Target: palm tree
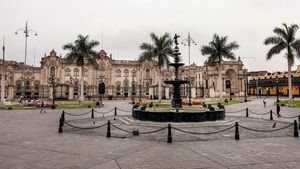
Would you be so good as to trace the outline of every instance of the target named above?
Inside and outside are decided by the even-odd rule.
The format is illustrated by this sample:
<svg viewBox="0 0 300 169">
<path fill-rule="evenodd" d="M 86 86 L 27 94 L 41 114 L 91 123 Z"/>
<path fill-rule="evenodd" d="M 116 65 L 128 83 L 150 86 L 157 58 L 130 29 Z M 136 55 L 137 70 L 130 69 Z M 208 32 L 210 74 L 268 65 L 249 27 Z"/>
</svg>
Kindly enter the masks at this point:
<svg viewBox="0 0 300 169">
<path fill-rule="evenodd" d="M 232 51 L 237 49 L 240 47 L 239 46 L 236 41 L 228 43 L 227 42 L 228 38 L 227 36 L 223 37 L 218 35 L 219 34 L 215 34 L 213 35 L 213 39 L 208 45 L 204 45 L 201 47 L 201 51 L 202 55 L 208 55 L 208 57 L 207 61 L 209 65 L 216 65 L 217 63 L 218 75 L 219 73 L 218 78 L 217 89 L 219 93 L 220 100 L 221 102 L 222 96 L 222 77 L 220 64 L 223 59 L 224 58 L 232 60 L 235 60 L 236 58 L 233 52 Z"/>
<path fill-rule="evenodd" d="M 295 38 L 297 30 L 299 29 L 298 25 L 292 23 L 289 27 L 287 24 L 283 23 L 283 28 L 275 27 L 273 31 L 276 34 L 273 36 L 267 37 L 264 42 L 265 45 L 274 45 L 268 52 L 266 56 L 266 60 L 270 60 L 271 59 L 273 55 L 278 54 L 284 50 L 285 48 L 286 50 L 285 57 L 287 58 L 288 68 L 288 79 L 289 99 L 289 106 L 292 105 L 292 89 L 291 72 L 291 68 L 294 63 L 295 56 L 295 54 L 298 59 L 300 56 L 300 39 Z"/>
<path fill-rule="evenodd" d="M 78 65 L 81 69 L 80 74 L 80 83 L 81 87 L 80 100 L 83 101 L 84 99 L 84 77 L 83 79 L 84 66 L 85 60 L 92 64 L 97 65 L 97 64 L 94 58 L 97 56 L 97 51 L 93 50 L 93 48 L 100 44 L 98 43 L 100 42 L 93 40 L 89 40 L 89 36 L 84 36 L 80 34 L 79 34 L 77 39 L 76 39 L 73 44 L 72 42 L 62 46 L 64 50 L 69 50 L 69 54 L 68 52 L 66 56 L 66 61 L 69 62 L 73 63 L 75 60 L 77 67 Z"/>
<path fill-rule="evenodd" d="M 162 82 L 161 75 L 161 70 L 164 66 L 168 66 L 169 62 L 170 64 L 169 56 L 172 56 L 173 51 L 172 48 L 172 39 L 169 34 L 170 33 L 165 33 L 160 37 L 155 34 L 156 33 L 151 33 L 150 35 L 152 42 L 153 43 L 141 43 L 140 48 L 143 52 L 140 54 L 139 61 L 150 60 L 159 62 L 158 63 L 159 72 L 158 89 L 158 95 L 160 103 L 162 98 L 161 85 L 161 80 Z"/>
</svg>

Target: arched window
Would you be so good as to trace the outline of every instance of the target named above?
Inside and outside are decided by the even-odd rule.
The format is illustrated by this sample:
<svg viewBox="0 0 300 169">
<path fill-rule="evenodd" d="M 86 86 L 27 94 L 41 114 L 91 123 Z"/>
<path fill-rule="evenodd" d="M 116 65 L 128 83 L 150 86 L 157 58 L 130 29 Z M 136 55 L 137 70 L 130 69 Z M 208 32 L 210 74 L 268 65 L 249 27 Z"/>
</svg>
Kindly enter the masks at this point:
<svg viewBox="0 0 300 169">
<path fill-rule="evenodd" d="M 147 79 L 150 78 L 150 70 L 148 69 L 146 69 L 146 71 L 145 75 Z"/>
<path fill-rule="evenodd" d="M 50 70 L 50 75 L 51 77 L 55 77 L 55 67 L 51 67 Z"/>
<path fill-rule="evenodd" d="M 76 68 L 74 70 L 74 76 L 79 76 L 79 70 L 80 69 Z"/>
<path fill-rule="evenodd" d="M 136 77 L 136 70 L 134 68 L 131 72 L 132 77 Z"/>
<path fill-rule="evenodd" d="M 121 77 L 121 70 L 119 68 L 116 72 L 116 77 Z"/>
<path fill-rule="evenodd" d="M 71 75 L 71 71 L 70 68 L 66 68 L 65 71 L 65 76 L 70 76 Z"/>
<path fill-rule="evenodd" d="M 129 75 L 129 73 L 128 69 L 125 69 L 124 72 L 124 77 L 128 77 Z"/>
</svg>

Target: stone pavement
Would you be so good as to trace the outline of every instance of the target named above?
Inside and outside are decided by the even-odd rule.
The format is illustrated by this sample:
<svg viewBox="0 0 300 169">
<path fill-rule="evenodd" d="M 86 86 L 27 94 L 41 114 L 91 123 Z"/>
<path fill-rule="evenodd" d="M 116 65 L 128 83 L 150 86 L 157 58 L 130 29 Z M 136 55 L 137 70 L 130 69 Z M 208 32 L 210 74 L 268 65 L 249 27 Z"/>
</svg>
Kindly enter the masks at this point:
<svg viewBox="0 0 300 169">
<path fill-rule="evenodd" d="M 193 136 L 181 134 L 175 130 L 174 134 L 174 142 L 170 144 L 165 141 L 166 137 L 166 132 L 162 132 L 160 139 L 152 139 L 157 135 L 148 136 L 130 137 L 121 133 L 116 133 L 116 129 L 112 130 L 112 134 L 117 137 L 107 138 L 100 133 L 106 129 L 87 131 L 79 131 L 66 126 L 62 134 L 57 134 L 59 116 L 62 110 L 49 110 L 44 114 L 40 114 L 38 110 L 31 111 L 0 111 L 0 169 L 18 168 L 23 169 L 58 169 L 62 168 L 73 169 L 81 168 L 88 169 L 159 169 L 165 169 L 228 168 L 268 168 L 272 169 L 287 168 L 300 168 L 300 139 L 292 137 L 292 134 L 286 134 L 293 130 L 290 129 L 277 135 L 259 135 L 252 137 L 241 130 L 241 139 L 237 141 L 232 138 L 232 132 L 217 136 L 200 138 Z M 254 111 L 263 112 L 268 108 L 276 109 L 270 105 L 264 109 L 261 100 L 255 100 L 248 103 L 228 106 L 227 110 L 235 111 L 248 105 Z M 232 117 L 238 115 L 234 115 L 230 118 L 243 122 L 252 127 L 263 127 L 270 129 L 272 122 L 267 120 L 259 119 L 236 117 Z M 110 102 L 101 111 L 108 110 L 115 106 L 119 107 L 126 110 L 130 110 L 130 105 L 120 102 L 116 103 Z M 299 109 L 294 109 L 286 108 L 286 114 L 291 115 L 299 113 Z M 226 127 L 225 126 L 210 128 L 201 128 L 201 130 L 213 130 Z M 114 121 L 121 127 L 125 127 L 121 120 L 118 119 Z M 277 122 L 278 127 L 286 125 L 286 123 Z M 84 110 L 72 110 L 72 113 L 79 113 Z M 128 117 L 128 113 L 122 112 L 123 117 Z M 291 120 L 278 119 L 278 121 L 293 121 Z M 96 124 L 101 123 L 100 119 Z M 244 112 L 239 115 L 244 116 Z M 184 125 L 179 125 L 179 127 L 184 127 Z"/>
</svg>

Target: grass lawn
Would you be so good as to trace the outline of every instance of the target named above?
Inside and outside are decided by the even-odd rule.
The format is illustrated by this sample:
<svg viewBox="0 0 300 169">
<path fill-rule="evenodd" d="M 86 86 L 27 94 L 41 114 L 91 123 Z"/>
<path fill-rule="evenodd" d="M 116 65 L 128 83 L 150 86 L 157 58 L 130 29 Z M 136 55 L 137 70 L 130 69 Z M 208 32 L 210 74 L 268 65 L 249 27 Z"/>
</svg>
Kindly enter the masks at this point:
<svg viewBox="0 0 300 169">
<path fill-rule="evenodd" d="M 300 100 L 294 100 L 293 102 L 293 106 L 292 107 L 296 108 L 300 108 Z M 280 106 L 288 106 L 288 100 L 283 100 L 281 101 L 280 102 Z M 276 102 L 275 101 L 273 105 L 276 106 Z"/>
<path fill-rule="evenodd" d="M 77 102 L 56 102 L 55 104 L 56 106 L 57 104 L 56 109 L 71 109 L 88 108 L 100 108 L 100 106 L 96 106 L 93 102 L 85 102 L 81 107 L 80 104 Z M 12 110 L 30 110 L 39 109 L 39 108 L 27 106 L 21 105 L 12 105 Z M 6 106 L 5 109 L 8 109 L 8 106 Z M 50 109 L 48 106 L 46 109 Z"/>
</svg>

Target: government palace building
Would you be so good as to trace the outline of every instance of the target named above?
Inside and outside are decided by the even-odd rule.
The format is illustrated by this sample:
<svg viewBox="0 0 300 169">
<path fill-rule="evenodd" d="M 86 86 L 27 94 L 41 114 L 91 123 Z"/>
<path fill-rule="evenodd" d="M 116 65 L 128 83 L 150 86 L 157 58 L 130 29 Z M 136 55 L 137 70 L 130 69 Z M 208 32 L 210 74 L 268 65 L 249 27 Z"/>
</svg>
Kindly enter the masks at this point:
<svg viewBox="0 0 300 169">
<path fill-rule="evenodd" d="M 53 92 L 56 99 L 73 100 L 78 99 L 80 94 L 80 69 L 75 62 L 69 64 L 63 56 L 58 56 L 56 52 L 52 50 L 49 55 L 45 55 L 41 60 L 40 67 L 29 66 L 15 61 L 5 61 L 1 60 L 1 79 L 5 73 L 5 98 L 10 100 L 20 98 L 25 92 L 25 97 L 40 98 L 48 99 L 52 97 Z M 84 96 L 87 98 L 96 98 L 100 97 L 98 86 L 102 84 L 105 88 L 104 93 L 101 97 L 113 99 L 118 98 L 130 98 L 133 94 L 137 97 L 153 99 L 158 98 L 158 67 L 155 61 L 145 61 L 141 62 L 134 60 L 115 60 L 111 54 L 108 56 L 104 50 L 101 50 L 96 58 L 96 64 L 92 64 L 86 61 L 83 74 L 84 78 Z M 194 63 L 189 66 L 180 67 L 180 75 L 181 79 L 190 80 L 191 94 L 192 98 L 207 97 L 218 97 L 216 90 L 217 83 L 222 84 L 222 92 L 224 97 L 229 97 L 230 91 L 233 96 L 244 96 L 246 83 L 246 70 L 240 58 L 238 60 L 230 61 L 222 61 L 221 65 L 222 81 L 218 80 L 218 70 L 216 66 L 210 66 L 205 62 L 203 66 L 199 66 Z M 172 94 L 172 86 L 162 83 L 162 99 L 169 99 Z M 166 68 L 162 70 L 162 80 L 168 80 L 174 79 L 174 68 Z M 187 97 L 189 92 L 189 84 L 181 85 L 181 91 L 182 97 Z M 49 77 L 56 77 L 59 81 L 54 86 L 49 83 Z M 4 64 L 6 68 L 2 69 Z"/>
</svg>

